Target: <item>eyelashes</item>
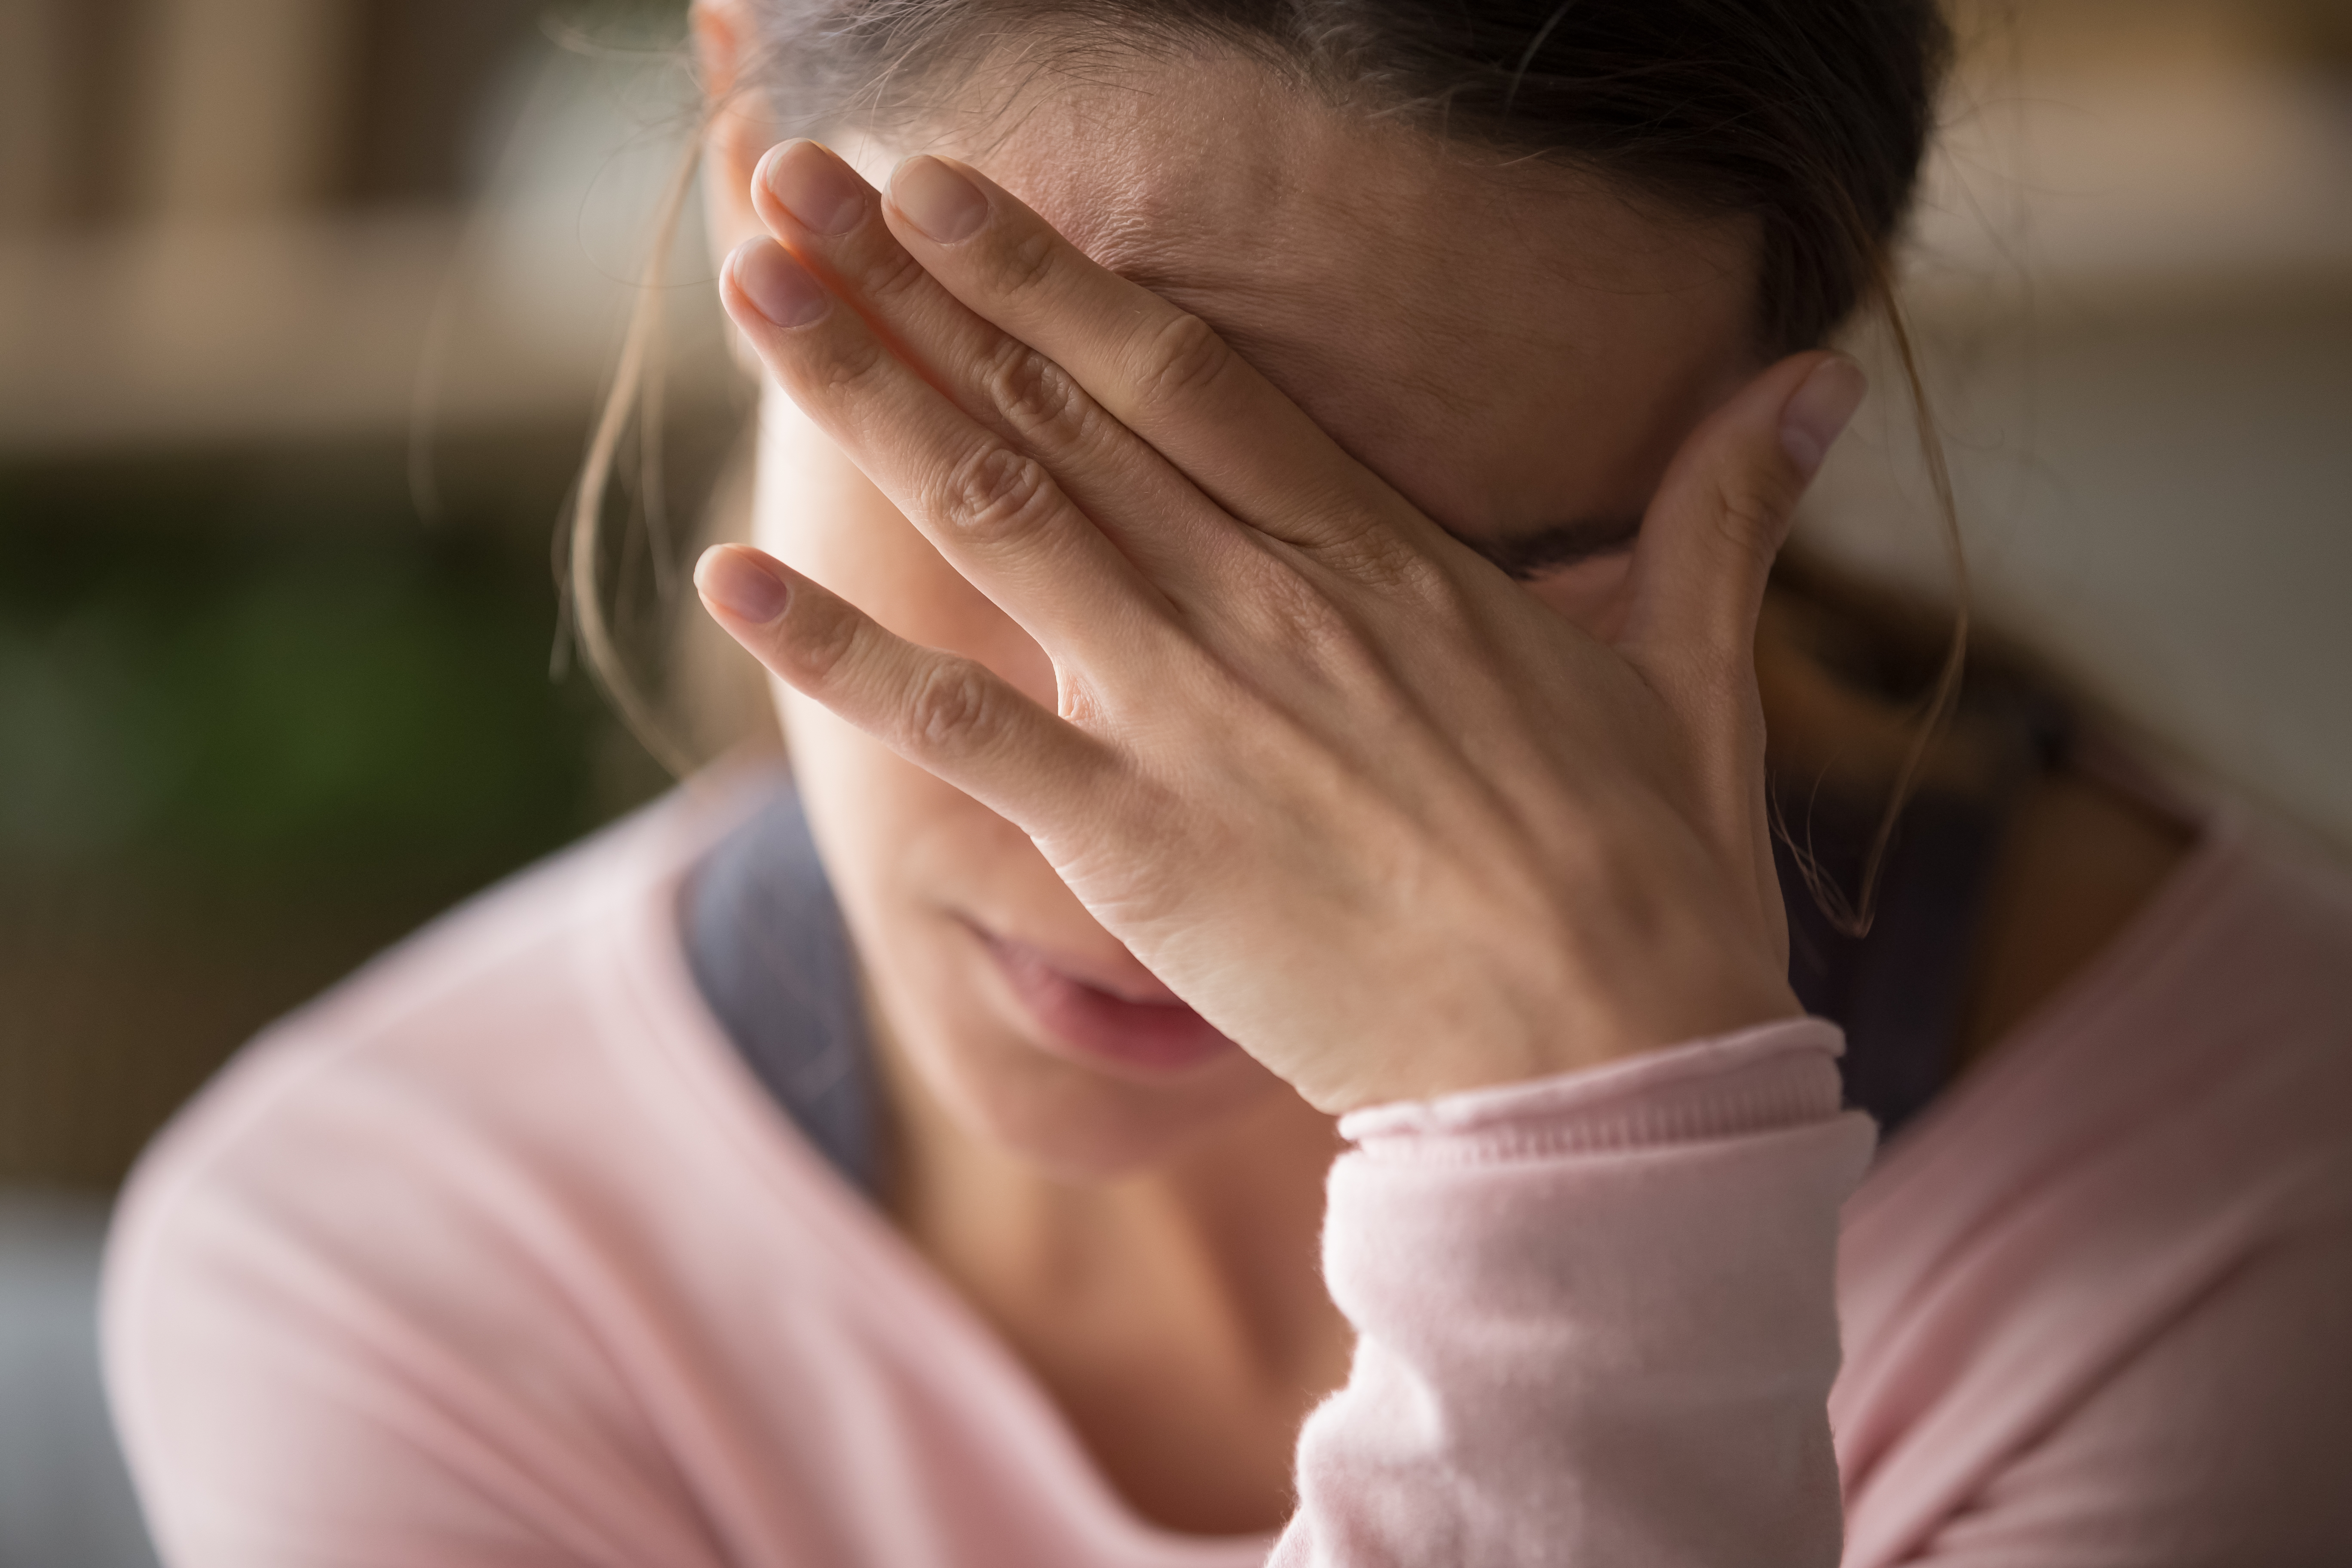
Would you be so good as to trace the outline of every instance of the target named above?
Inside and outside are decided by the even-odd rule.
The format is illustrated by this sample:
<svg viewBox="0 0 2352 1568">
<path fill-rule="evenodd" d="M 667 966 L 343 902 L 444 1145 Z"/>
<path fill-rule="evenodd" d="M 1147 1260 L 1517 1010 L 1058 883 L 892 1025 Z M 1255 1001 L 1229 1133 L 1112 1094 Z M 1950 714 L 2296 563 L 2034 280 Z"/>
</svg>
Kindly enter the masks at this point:
<svg viewBox="0 0 2352 1568">
<path fill-rule="evenodd" d="M 1639 537 L 1641 518 L 1581 520 L 1503 539 L 1456 537 L 1517 581 L 1527 582 L 1560 570 L 1630 551 Z"/>
</svg>

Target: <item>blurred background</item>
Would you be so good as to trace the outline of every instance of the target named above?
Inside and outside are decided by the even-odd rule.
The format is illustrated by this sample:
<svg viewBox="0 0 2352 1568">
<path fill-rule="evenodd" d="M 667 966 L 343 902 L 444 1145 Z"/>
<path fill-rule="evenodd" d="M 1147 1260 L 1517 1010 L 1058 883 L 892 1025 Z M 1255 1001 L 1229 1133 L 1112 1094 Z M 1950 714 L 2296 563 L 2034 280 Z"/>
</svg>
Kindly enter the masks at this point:
<svg viewBox="0 0 2352 1568">
<path fill-rule="evenodd" d="M 90 1307 L 107 1199 L 143 1142 L 245 1038 L 445 907 L 652 795 L 667 777 L 614 721 L 561 640 L 551 545 L 646 255 L 656 204 L 689 140 L 695 87 L 677 56 L 684 5 L 523 0 L 0 0 L 0 1568 L 96 1568 L 150 1561 L 98 1403 Z M 670 289 L 666 493 L 690 521 L 749 406 L 724 353 L 699 233 L 687 234 Z M 622 629 L 657 644 L 663 628 L 644 614 Z"/>
<path fill-rule="evenodd" d="M 99 1408 L 90 1306 L 109 1194 L 146 1137 L 248 1035 L 447 904 L 650 796 L 666 780 L 563 654 L 551 547 L 693 110 L 680 4 L 500 0 L 0 0 L 0 1568 L 101 1568 L 151 1562 Z M 2048 658 L 2177 768 L 2310 833 L 2317 853 L 2352 838 L 2352 0 L 1986 0 L 1958 13 L 1967 55 L 1909 264 L 1910 295 L 1958 474 L 1980 613 Z M 678 561 L 724 477 L 744 410 L 692 212 L 667 278 L 666 511 L 618 509 Z M 1803 526 L 1809 543 L 1864 573 L 1940 594 L 1945 568 L 1898 404 L 1878 399 L 1824 477 Z M 659 572 L 623 584 L 622 628 L 659 684 L 708 714 L 741 700 L 664 617 Z M 724 740 L 724 714 L 687 737 L 700 755 Z"/>
</svg>

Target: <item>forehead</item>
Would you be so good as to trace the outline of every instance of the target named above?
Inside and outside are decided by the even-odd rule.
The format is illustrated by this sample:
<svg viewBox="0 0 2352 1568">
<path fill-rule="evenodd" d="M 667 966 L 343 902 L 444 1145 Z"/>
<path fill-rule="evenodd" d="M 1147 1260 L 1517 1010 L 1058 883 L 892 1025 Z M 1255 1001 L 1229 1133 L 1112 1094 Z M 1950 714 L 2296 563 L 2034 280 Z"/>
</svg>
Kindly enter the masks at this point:
<svg viewBox="0 0 2352 1568">
<path fill-rule="evenodd" d="M 1683 434 L 1752 371 L 1753 240 L 1745 224 L 1692 218 L 1553 163 L 1513 162 L 1328 104 L 1245 61 L 1204 59 L 1172 68 L 1135 67 L 1112 81 L 1033 90 L 971 156 L 1098 260 L 1205 318 L 1355 455 L 1444 523 L 1469 532 L 1506 532 L 1572 518 L 1636 515 Z"/>
</svg>

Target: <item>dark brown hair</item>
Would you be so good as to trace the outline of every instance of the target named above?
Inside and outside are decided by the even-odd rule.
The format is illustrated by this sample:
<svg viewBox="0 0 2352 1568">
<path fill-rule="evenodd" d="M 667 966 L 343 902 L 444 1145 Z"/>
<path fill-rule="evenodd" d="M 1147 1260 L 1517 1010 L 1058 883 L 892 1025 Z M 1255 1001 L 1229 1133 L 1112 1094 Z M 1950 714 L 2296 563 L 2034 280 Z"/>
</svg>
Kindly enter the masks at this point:
<svg viewBox="0 0 2352 1568">
<path fill-rule="evenodd" d="M 1759 342 L 1773 355 L 1817 344 L 1867 296 L 1916 184 L 1950 51 L 1950 35 L 1934 0 L 771 0 L 759 5 L 759 85 L 788 133 L 818 134 L 853 123 L 918 121 L 985 63 L 1017 57 L 1025 74 L 1125 56 L 1177 63 L 1210 46 L 1242 53 L 1342 104 L 1507 153 L 1567 161 L 1698 212 L 1748 216 L 1762 228 Z"/>
</svg>

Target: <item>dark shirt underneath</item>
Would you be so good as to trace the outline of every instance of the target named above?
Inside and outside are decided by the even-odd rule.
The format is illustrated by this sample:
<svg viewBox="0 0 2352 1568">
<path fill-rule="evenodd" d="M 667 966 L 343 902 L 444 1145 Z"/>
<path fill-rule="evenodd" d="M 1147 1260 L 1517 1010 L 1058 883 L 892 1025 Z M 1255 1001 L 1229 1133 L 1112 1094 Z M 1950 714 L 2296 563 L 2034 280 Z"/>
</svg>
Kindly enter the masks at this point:
<svg viewBox="0 0 2352 1568">
<path fill-rule="evenodd" d="M 879 1186 L 878 1104 L 853 952 L 794 790 L 781 781 L 772 797 L 706 855 L 689 878 L 681 913 L 687 955 L 698 989 L 744 1060 L 800 1131 L 853 1185 L 871 1195 Z"/>
<path fill-rule="evenodd" d="M 1790 984 L 1807 1011 L 1839 1023 L 1848 1041 L 1841 1064 L 1848 1103 L 1869 1112 L 1891 1137 L 1951 1081 L 1977 929 L 1991 866 L 2021 788 L 2063 752 L 2065 727 L 2044 705 L 2019 704 L 2013 718 L 2017 764 L 1983 795 L 1922 794 L 1906 806 L 1885 859 L 1872 924 L 1861 937 L 1842 933 L 1801 876 L 1792 844 L 1804 847 L 1828 887 L 1855 890 L 1884 803 L 1846 801 L 1784 778 L 1773 782 L 1785 834 L 1773 846 L 1790 930 Z M 793 790 L 781 783 L 773 797 L 706 856 L 690 879 L 682 911 L 686 952 L 699 991 L 746 1062 L 793 1122 L 856 1188 L 876 1193 L 880 1167 L 879 1104 L 851 947 Z"/>
</svg>

